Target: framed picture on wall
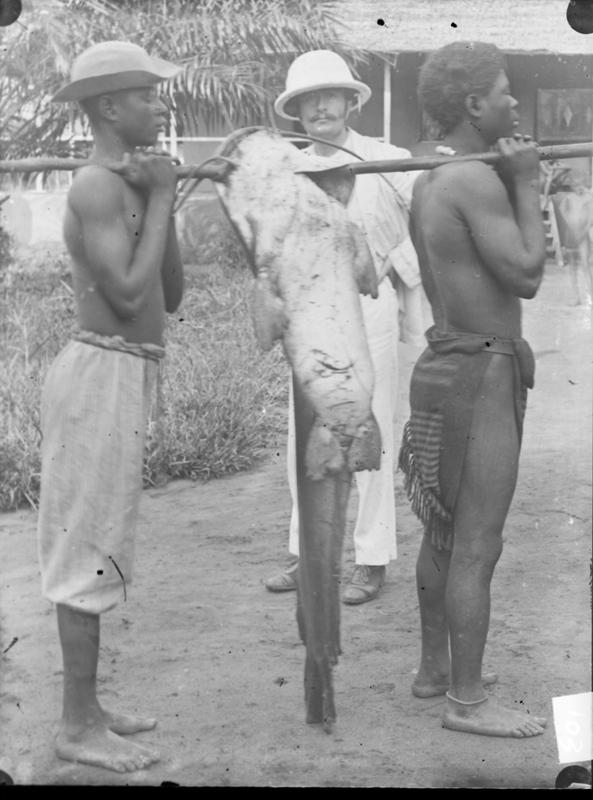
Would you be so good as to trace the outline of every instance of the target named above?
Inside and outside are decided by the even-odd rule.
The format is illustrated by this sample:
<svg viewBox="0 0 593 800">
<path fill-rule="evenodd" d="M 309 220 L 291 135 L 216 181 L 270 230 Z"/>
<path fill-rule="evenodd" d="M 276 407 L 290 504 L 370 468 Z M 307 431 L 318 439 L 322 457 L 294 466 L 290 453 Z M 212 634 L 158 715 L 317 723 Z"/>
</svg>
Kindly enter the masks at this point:
<svg viewBox="0 0 593 800">
<path fill-rule="evenodd" d="M 593 93 L 587 89 L 539 89 L 537 99 L 537 116 L 536 139 L 540 144 L 577 142 L 590 141 L 592 136 L 593 114 Z"/>
</svg>

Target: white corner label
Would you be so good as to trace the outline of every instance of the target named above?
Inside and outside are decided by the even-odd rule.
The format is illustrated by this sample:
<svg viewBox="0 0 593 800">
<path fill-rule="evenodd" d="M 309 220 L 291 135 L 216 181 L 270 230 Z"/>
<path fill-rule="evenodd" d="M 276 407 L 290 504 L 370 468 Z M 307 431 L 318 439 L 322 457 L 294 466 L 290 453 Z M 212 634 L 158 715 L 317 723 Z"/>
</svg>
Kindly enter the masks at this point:
<svg viewBox="0 0 593 800">
<path fill-rule="evenodd" d="M 592 743 L 592 720 L 593 692 L 586 692 L 580 694 L 570 695 L 552 698 L 554 719 L 560 763 L 571 763 L 591 760 L 593 756 Z"/>
</svg>

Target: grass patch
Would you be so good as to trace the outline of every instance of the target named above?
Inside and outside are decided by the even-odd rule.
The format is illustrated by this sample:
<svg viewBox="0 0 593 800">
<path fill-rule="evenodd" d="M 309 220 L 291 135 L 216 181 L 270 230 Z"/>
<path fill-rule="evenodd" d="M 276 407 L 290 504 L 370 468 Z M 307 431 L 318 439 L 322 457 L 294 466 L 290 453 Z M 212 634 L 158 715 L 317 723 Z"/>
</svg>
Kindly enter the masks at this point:
<svg viewBox="0 0 593 800">
<path fill-rule="evenodd" d="M 285 441 L 289 371 L 280 347 L 267 354 L 260 353 L 253 337 L 250 307 L 252 276 L 247 270 L 218 265 L 209 272 L 197 271 L 188 279 L 182 307 L 167 320 L 167 352 L 149 418 L 144 470 L 145 485 L 157 485 L 172 477 L 204 480 L 252 468 L 270 449 Z M 40 440 L 39 408 L 42 386 L 47 369 L 76 326 L 74 300 L 63 254 L 57 253 L 45 262 L 43 270 L 20 263 L 4 272 L 0 284 L 0 468 L 0 510 L 10 510 L 27 503 L 35 507 L 39 498 Z"/>
<path fill-rule="evenodd" d="M 245 270 L 217 268 L 208 274 L 190 282 L 181 309 L 169 319 L 167 338 L 167 355 L 161 375 L 159 395 L 152 411 L 148 431 L 148 452 L 145 473 L 149 480 L 156 481 L 161 475 L 205 479 L 247 469 L 286 436 L 288 391 L 288 368 L 280 347 L 265 355 L 259 352 L 252 331 L 250 301 L 252 278 Z"/>
</svg>

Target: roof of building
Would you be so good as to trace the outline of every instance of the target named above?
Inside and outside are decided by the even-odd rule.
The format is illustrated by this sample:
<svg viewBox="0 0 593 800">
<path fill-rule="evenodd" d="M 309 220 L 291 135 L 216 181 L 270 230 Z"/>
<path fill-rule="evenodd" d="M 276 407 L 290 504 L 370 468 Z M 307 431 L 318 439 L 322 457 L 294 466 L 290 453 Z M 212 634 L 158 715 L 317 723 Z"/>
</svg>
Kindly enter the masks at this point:
<svg viewBox="0 0 593 800">
<path fill-rule="evenodd" d="M 472 0 L 335 0 L 333 14 L 341 24 L 339 38 L 348 47 L 380 53 L 418 52 L 433 50 L 456 40 L 470 40 L 492 42 L 506 52 L 549 52 L 561 54 L 593 54 L 593 35 L 581 34 L 573 30 L 567 22 L 568 0 Z"/>
</svg>

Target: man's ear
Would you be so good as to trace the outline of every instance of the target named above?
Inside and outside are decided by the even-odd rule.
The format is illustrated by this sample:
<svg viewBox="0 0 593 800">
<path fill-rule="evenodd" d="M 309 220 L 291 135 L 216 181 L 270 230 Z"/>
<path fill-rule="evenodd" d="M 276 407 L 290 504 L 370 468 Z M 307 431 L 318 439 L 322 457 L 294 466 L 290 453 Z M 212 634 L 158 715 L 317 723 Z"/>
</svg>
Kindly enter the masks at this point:
<svg viewBox="0 0 593 800">
<path fill-rule="evenodd" d="M 468 94 L 465 99 L 465 107 L 468 114 L 473 117 L 478 118 L 481 116 L 482 110 L 482 99 L 479 95 L 475 94 Z"/>
<path fill-rule="evenodd" d="M 348 98 L 347 103 L 345 118 L 347 120 L 353 112 L 360 112 L 359 102 Z"/>
<path fill-rule="evenodd" d="M 290 100 L 286 103 L 285 108 L 288 114 L 294 114 L 294 115 L 302 125 L 301 96 L 297 95 Z"/>
<path fill-rule="evenodd" d="M 97 109 L 101 117 L 113 122 L 117 117 L 117 109 L 115 100 L 112 95 L 107 94 L 101 96 L 98 101 Z"/>
</svg>

